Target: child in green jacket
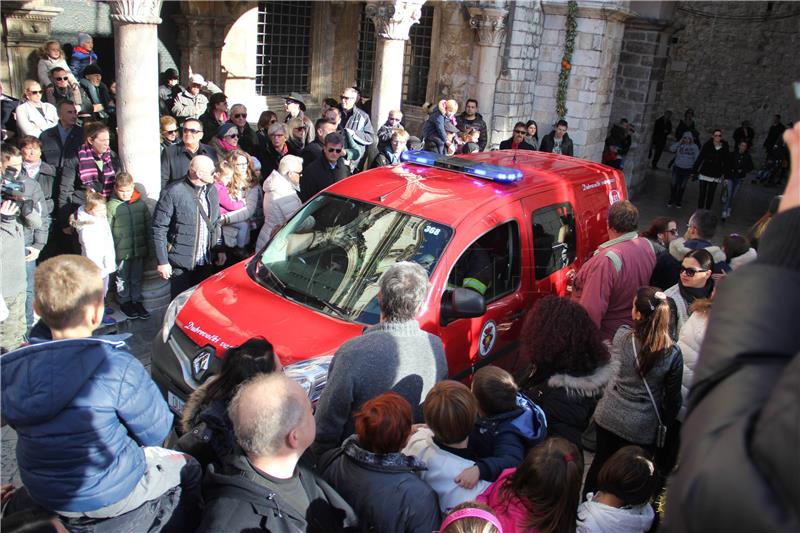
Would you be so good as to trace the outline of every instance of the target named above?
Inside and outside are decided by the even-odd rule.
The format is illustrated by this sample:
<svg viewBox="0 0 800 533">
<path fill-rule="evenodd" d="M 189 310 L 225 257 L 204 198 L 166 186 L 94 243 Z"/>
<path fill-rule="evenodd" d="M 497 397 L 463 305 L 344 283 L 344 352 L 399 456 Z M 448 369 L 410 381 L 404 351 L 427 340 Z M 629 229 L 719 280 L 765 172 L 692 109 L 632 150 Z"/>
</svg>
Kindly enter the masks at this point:
<svg viewBox="0 0 800 533">
<path fill-rule="evenodd" d="M 146 319 L 151 316 L 142 303 L 142 284 L 144 263 L 152 246 L 150 242 L 151 228 L 151 213 L 135 187 L 133 178 L 129 173 L 122 171 L 117 174 L 113 195 L 108 204 L 107 213 L 113 236 L 116 254 L 117 265 L 116 284 L 118 300 L 122 311 L 129 319 L 139 318 Z"/>
</svg>

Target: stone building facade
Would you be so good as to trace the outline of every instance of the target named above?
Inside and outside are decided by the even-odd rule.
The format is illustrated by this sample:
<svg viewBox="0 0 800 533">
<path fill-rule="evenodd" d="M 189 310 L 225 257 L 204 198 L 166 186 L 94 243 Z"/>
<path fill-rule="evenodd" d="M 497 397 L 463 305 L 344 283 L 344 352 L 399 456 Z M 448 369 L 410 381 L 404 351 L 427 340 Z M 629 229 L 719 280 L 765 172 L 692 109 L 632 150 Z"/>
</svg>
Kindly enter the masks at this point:
<svg viewBox="0 0 800 533">
<path fill-rule="evenodd" d="M 124 5 L 146 4 L 160 16 L 155 70 L 177 66 L 185 79 L 190 68 L 223 85 L 230 102 L 245 102 L 253 122 L 264 108 L 282 111 L 281 93 L 263 88 L 263 35 L 308 31 L 303 91 L 312 117 L 317 115 L 322 98 L 338 97 L 343 86 L 366 86 L 365 96 L 376 123 L 383 123 L 388 108 L 403 107 L 407 127 L 415 134 L 427 116 L 425 104 L 452 97 L 461 103 L 475 97 L 490 129 L 490 147 L 508 137 L 516 121 L 537 120 L 540 137 L 549 132 L 557 118 L 556 99 L 564 49 L 568 4 L 566 0 L 491 1 L 384 0 L 308 2 L 244 1 L 191 1 L 125 0 Z M 653 122 L 665 108 L 673 109 L 675 124 L 685 108 L 694 107 L 701 133 L 722 126 L 728 137 L 741 120 L 750 119 L 762 141 L 772 114 L 797 112 L 789 85 L 799 70 L 800 6 L 792 2 L 661 2 L 618 0 L 578 0 L 577 33 L 566 99 L 567 118 L 577 157 L 599 160 L 610 125 L 625 116 L 637 129 L 624 173 L 632 190 L 642 184 Z M 35 73 L 35 48 L 52 35 L 64 41 L 73 40 L 77 31 L 93 31 L 100 46 L 115 46 L 109 6 L 122 0 L 99 3 L 86 0 L 9 0 L 2 3 L 4 53 L 0 73 L 5 90 L 18 97 L 22 81 Z M 296 19 L 284 18 L 273 28 L 264 27 L 265 13 L 297 9 L 300 3 L 307 7 L 304 29 Z M 137 50 L 116 50 L 116 63 Z M 407 84 L 413 75 L 415 85 L 413 98 Z M 105 50 L 106 64 L 112 63 L 112 54 Z M 113 67 L 107 78 L 121 71 Z"/>
</svg>

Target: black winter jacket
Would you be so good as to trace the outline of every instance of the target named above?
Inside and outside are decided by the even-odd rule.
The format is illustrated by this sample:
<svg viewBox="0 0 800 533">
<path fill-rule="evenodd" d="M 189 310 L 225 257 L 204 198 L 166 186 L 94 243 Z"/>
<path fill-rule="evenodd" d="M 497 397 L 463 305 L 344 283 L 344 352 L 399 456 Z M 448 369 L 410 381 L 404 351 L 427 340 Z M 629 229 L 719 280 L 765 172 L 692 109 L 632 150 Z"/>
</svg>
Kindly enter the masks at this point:
<svg viewBox="0 0 800 533">
<path fill-rule="evenodd" d="M 178 143 L 164 149 L 161 153 L 161 190 L 163 191 L 170 183 L 181 180 L 188 172 L 190 162 L 192 158 L 198 155 L 205 155 L 211 158 L 216 164 L 218 160 L 216 152 L 213 148 L 205 144 L 200 144 L 197 151 L 193 154 L 188 151 L 183 143 Z"/>
<path fill-rule="evenodd" d="M 58 129 L 58 125 L 42 132 L 40 139 L 42 146 L 42 160 L 56 168 L 56 176 L 60 177 L 65 164 L 67 160 L 75 159 L 77 164 L 77 155 L 80 148 L 84 141 L 84 133 L 82 128 L 78 126 L 74 126 L 68 133 L 65 144 L 61 142 L 61 138 Z"/>
<path fill-rule="evenodd" d="M 466 118 L 465 112 L 457 116 L 457 121 L 456 126 L 460 131 L 464 132 L 469 128 L 478 129 L 480 132 L 478 143 L 480 151 L 485 150 L 487 142 L 487 125 L 480 113 L 476 113 L 475 118 L 471 119 Z"/>
<path fill-rule="evenodd" d="M 513 136 L 512 138 L 501 141 L 499 148 L 501 150 L 512 149 Z M 526 150 L 535 151 L 536 149 L 534 146 L 523 140 L 518 147 L 519 150 Z"/>
<path fill-rule="evenodd" d="M 202 521 L 197 531 L 221 533 L 267 531 L 271 533 L 333 533 L 343 531 L 357 531 L 358 520 L 352 509 L 338 493 L 325 482 L 304 467 L 298 466 L 300 481 L 310 501 L 308 512 L 304 515 L 294 510 L 283 497 L 264 484 L 264 479 L 243 455 L 230 455 L 222 466 L 210 465 L 204 479 L 203 490 L 205 505 Z"/>
<path fill-rule="evenodd" d="M 553 131 L 543 137 L 539 149 L 539 151 L 552 153 L 555 144 L 554 139 L 555 135 L 555 131 Z M 567 132 L 565 133 L 561 145 L 561 155 L 573 156 L 574 150 L 573 143 Z"/>
<path fill-rule="evenodd" d="M 344 164 L 343 159 L 339 159 L 335 167 L 331 168 L 329 163 L 323 156 L 305 167 L 300 180 L 300 190 L 299 197 L 302 202 L 306 202 L 316 194 L 332 184 L 349 176 L 349 168 Z"/>
<path fill-rule="evenodd" d="M 437 494 L 416 472 L 426 469 L 425 465 L 413 457 L 398 453 L 376 454 L 359 447 L 357 438 L 354 434 L 346 440 L 341 447 L 323 455 L 319 465 L 324 477 L 354 508 L 360 519 L 360 530 L 387 533 L 429 533 L 437 530 L 441 520 Z"/>
<path fill-rule="evenodd" d="M 154 212 L 152 223 L 154 248 L 158 265 L 168 264 L 192 271 L 196 265 L 195 260 L 198 245 L 207 247 L 209 260 L 212 260 L 211 254 L 220 243 L 221 234 L 219 223 L 220 212 L 217 191 L 213 185 L 206 185 L 209 207 L 209 218 L 214 225 L 213 231 L 208 231 L 208 239 L 206 243 L 198 243 L 200 224 L 206 224 L 200 212 L 200 207 L 195 199 L 200 195 L 202 188 L 194 186 L 186 176 L 183 180 L 171 183 L 162 193 Z"/>
<path fill-rule="evenodd" d="M 708 140 L 702 147 L 699 155 L 694 165 L 692 172 L 715 178 L 719 178 L 727 176 L 730 170 L 730 152 L 728 143 L 723 139 L 721 149 L 715 149 L 713 140 Z"/>
<path fill-rule="evenodd" d="M 596 405 L 606 386 L 612 378 L 614 371 L 611 364 L 604 364 L 590 374 L 583 376 L 577 376 L 564 373 L 548 374 L 541 376 L 534 375 L 524 387 L 526 393 L 546 414 L 548 436 L 560 436 L 570 441 L 580 449 L 583 448 L 581 436 L 588 426 Z"/>
<path fill-rule="evenodd" d="M 659 531 L 689 533 L 712 531 L 800 532 L 800 490 L 797 455 L 798 422 L 800 415 L 800 339 L 796 331 L 800 309 L 800 208 L 794 208 L 773 218 L 762 239 L 757 261 L 732 273 L 719 288 L 688 398 L 688 413 L 681 432 L 680 463 L 667 485 L 665 524 Z"/>
</svg>

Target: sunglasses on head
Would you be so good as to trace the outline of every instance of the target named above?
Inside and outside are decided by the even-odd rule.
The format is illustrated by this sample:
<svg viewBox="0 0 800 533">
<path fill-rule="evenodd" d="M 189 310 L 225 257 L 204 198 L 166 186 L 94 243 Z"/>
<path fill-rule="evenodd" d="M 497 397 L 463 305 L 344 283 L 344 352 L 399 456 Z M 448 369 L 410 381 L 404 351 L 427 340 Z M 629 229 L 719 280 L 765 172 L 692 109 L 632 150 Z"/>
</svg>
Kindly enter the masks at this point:
<svg viewBox="0 0 800 533">
<path fill-rule="evenodd" d="M 245 113 L 238 113 L 233 115 L 233 118 L 239 119 L 242 118 L 247 118 L 247 114 Z"/>
<path fill-rule="evenodd" d="M 709 270 L 707 269 L 696 269 L 689 267 L 685 267 L 681 266 L 680 272 L 686 274 L 686 276 L 691 278 L 695 276 L 695 274 L 699 273 L 706 272 Z"/>
<path fill-rule="evenodd" d="M 188 128 L 184 128 L 183 131 L 184 133 L 197 134 L 202 133 L 203 130 L 194 129 Z"/>
<path fill-rule="evenodd" d="M 329 153 L 341 153 L 343 149 L 341 148 L 326 148 L 326 151 Z"/>
</svg>

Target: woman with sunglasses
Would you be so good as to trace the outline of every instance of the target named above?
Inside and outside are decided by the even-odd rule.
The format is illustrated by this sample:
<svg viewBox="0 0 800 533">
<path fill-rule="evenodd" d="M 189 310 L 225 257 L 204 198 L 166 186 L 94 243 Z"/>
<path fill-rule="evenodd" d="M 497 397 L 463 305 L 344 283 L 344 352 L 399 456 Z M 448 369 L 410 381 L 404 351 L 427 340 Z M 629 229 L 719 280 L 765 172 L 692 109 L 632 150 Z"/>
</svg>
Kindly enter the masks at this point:
<svg viewBox="0 0 800 533">
<path fill-rule="evenodd" d="M 677 308 L 677 331 L 680 331 L 690 315 L 690 308 L 697 299 L 709 298 L 713 290 L 714 284 L 712 277 L 714 262 L 713 256 L 705 249 L 695 249 L 687 253 L 681 264 L 679 282 L 665 291 L 668 297 L 672 298 Z"/>
<path fill-rule="evenodd" d="M 168 115 L 160 117 L 160 125 L 161 153 L 166 148 L 173 145 L 178 144 L 178 125 L 176 119 Z"/>
<path fill-rule="evenodd" d="M 717 185 L 730 174 L 730 160 L 731 155 L 728 143 L 724 140 L 720 129 L 715 129 L 710 140 L 704 144 L 693 166 L 693 174 L 700 180 L 698 203 L 698 209 L 710 209 L 714 202 L 714 195 Z"/>
<path fill-rule="evenodd" d="M 648 239 L 653 245 L 657 258 L 662 254 L 668 252 L 670 243 L 678 237 L 678 229 L 677 221 L 668 217 L 661 216 L 653 219 L 648 229 L 640 233 L 639 236 Z"/>
<path fill-rule="evenodd" d="M 58 114 L 55 106 L 46 102 L 41 101 L 43 93 L 40 83 L 34 80 L 26 80 L 23 86 L 25 100 L 16 107 L 16 120 L 20 136 L 30 135 L 38 138 L 44 130 L 54 127 L 58 122 Z"/>
<path fill-rule="evenodd" d="M 225 122 L 216 129 L 216 134 L 208 144 L 216 151 L 218 161 L 223 160 L 231 151 L 239 149 L 239 135 L 238 130 L 234 124 L 230 122 Z"/>
</svg>

